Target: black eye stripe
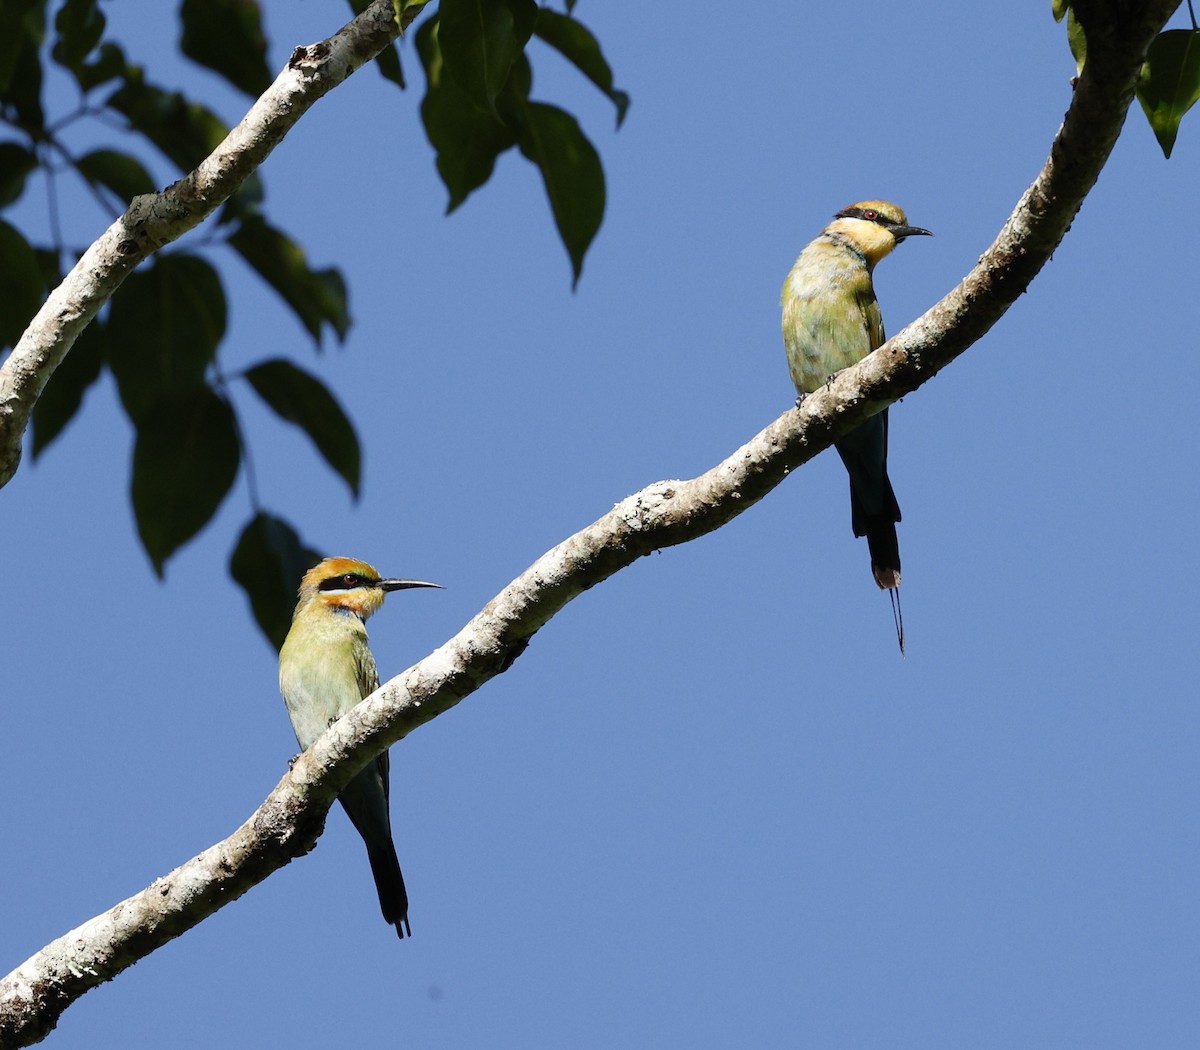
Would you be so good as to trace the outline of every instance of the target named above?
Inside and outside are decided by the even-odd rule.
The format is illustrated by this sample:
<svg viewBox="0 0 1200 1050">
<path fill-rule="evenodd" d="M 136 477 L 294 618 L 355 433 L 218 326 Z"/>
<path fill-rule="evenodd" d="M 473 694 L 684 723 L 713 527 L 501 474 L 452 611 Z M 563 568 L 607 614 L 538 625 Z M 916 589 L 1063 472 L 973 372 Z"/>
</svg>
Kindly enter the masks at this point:
<svg viewBox="0 0 1200 1050">
<path fill-rule="evenodd" d="M 882 226 L 892 226 L 898 221 L 889 217 L 876 209 L 867 209 L 852 207 L 835 214 L 835 218 L 855 218 L 873 222 Z"/>
<path fill-rule="evenodd" d="M 371 586 L 376 582 L 356 573 L 346 573 L 341 575 L 322 580 L 318 586 L 318 590 L 324 591 L 337 590 L 346 590 L 366 586 Z"/>
</svg>

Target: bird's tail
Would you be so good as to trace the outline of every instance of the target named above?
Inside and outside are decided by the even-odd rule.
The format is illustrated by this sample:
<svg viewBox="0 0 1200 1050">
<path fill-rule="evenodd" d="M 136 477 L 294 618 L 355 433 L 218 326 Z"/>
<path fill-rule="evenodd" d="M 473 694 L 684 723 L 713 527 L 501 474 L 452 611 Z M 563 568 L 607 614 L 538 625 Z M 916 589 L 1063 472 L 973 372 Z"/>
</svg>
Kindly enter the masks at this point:
<svg viewBox="0 0 1200 1050">
<path fill-rule="evenodd" d="M 835 445 L 849 474 L 853 534 L 857 537 L 867 537 L 873 575 L 880 589 L 894 589 L 899 586 L 901 569 L 896 525 L 901 519 L 901 512 L 887 470 L 887 446 L 888 418 L 886 409 L 839 440 Z"/>
<path fill-rule="evenodd" d="M 387 756 L 386 751 L 352 780 L 339 796 L 339 800 L 365 844 L 383 917 L 387 923 L 394 926 L 399 937 L 411 936 L 408 915 L 409 902 L 391 831 L 388 807 Z"/>
<path fill-rule="evenodd" d="M 851 490 L 852 526 L 855 537 L 866 537 L 869 551 L 873 578 L 879 587 L 889 592 L 898 642 L 903 655 L 905 647 L 903 620 L 900 602 L 901 565 L 896 524 L 902 517 L 885 465 L 883 470 L 880 509 L 876 514 L 867 512 L 860 497 L 852 483 Z"/>
<path fill-rule="evenodd" d="M 850 490 L 853 534 L 857 537 L 867 537 L 873 576 L 880 589 L 894 589 L 900 586 L 901 566 L 896 525 L 901 519 L 901 513 L 885 465 L 874 487 L 876 497 L 870 510 L 866 505 L 852 473 Z"/>
<path fill-rule="evenodd" d="M 835 445 L 849 473 L 853 532 L 856 537 L 867 537 L 873 576 L 878 586 L 889 591 L 898 640 L 902 654 L 904 650 L 904 632 L 899 600 L 901 569 L 896 523 L 901 520 L 901 513 L 887 470 L 888 413 L 885 409 L 839 440 Z"/>
<path fill-rule="evenodd" d="M 873 576 L 880 589 L 895 589 L 900 586 L 901 574 L 901 566 L 895 520 L 877 516 L 873 516 L 865 520 L 862 532 L 855 525 L 855 534 L 859 536 L 865 535 L 867 539 Z M 890 483 L 887 489 L 890 495 Z"/>
<path fill-rule="evenodd" d="M 899 647 L 903 655 L 905 647 L 904 630 L 899 590 L 901 573 L 897 534 L 894 521 L 873 517 L 864 521 L 864 532 L 860 533 L 856 523 L 855 528 L 856 535 L 866 535 L 871 561 L 872 574 L 878 587 L 888 590 Z M 890 482 L 886 487 L 891 496 Z M 895 503 L 893 494 L 890 499 Z"/>
<path fill-rule="evenodd" d="M 399 938 L 412 935 L 408 915 L 408 897 L 394 845 L 389 838 L 385 846 L 367 851 L 382 913 L 386 923 L 395 926 Z"/>
</svg>

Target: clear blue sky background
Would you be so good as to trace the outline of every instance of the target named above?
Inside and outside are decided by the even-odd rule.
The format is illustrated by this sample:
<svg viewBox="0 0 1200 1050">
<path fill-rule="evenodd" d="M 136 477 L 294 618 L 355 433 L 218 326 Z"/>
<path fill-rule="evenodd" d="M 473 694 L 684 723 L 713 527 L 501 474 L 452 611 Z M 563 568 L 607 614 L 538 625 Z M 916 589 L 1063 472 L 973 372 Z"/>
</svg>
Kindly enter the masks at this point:
<svg viewBox="0 0 1200 1050">
<path fill-rule="evenodd" d="M 393 822 L 412 902 L 413 939 L 400 944 L 380 917 L 362 845 L 337 809 L 315 851 L 69 1009 L 46 1045 L 67 1048 L 256 1046 L 953 1048 L 1184 1046 L 1200 1031 L 1197 639 L 1196 206 L 1200 119 L 1193 114 L 1167 163 L 1136 106 L 1111 161 L 1051 265 L 980 345 L 892 411 L 892 475 L 901 501 L 908 658 L 897 655 L 888 607 L 850 530 L 846 478 L 835 455 L 823 455 L 720 533 L 643 560 L 566 608 L 508 673 L 393 749 Z M 796 254 L 838 208 L 868 196 L 893 199 L 938 236 L 906 243 L 876 275 L 885 320 L 893 333 L 940 298 L 973 265 L 1042 163 L 1069 100 L 1073 61 L 1048 5 L 759 5 L 751 11 L 649 4 L 632 11 L 584 0 L 576 11 L 597 33 L 633 108 L 617 134 L 610 105 L 550 52 L 534 49 L 535 95 L 574 110 L 603 154 L 609 209 L 576 293 L 535 170 L 510 153 L 489 185 L 450 218 L 417 115 L 422 75 L 407 43 L 408 94 L 365 69 L 316 106 L 265 165 L 269 217 L 349 278 L 355 326 L 345 346 L 317 356 L 289 313 L 228 251 L 215 251 L 232 304 L 225 370 L 284 353 L 325 377 L 358 424 L 366 452 L 365 494 L 356 505 L 302 437 L 237 389 L 264 504 L 297 523 L 308 543 L 448 587 L 392 596 L 370 632 L 385 677 L 437 647 L 538 555 L 646 483 L 707 470 L 793 402 L 778 329 L 778 289 Z M 249 506 L 243 477 L 213 525 L 171 562 L 161 585 L 136 542 L 127 492 L 131 431 L 106 380 L 59 443 L 0 494 L 6 569 L 0 752 L 0 971 L 232 832 L 278 781 L 296 747 L 276 686 L 276 662 L 224 568 Z M 108 4 L 110 23 L 156 82 L 184 87 L 235 122 L 248 102 L 176 54 L 175 5 Z M 266 3 L 272 66 L 345 22 L 342 3 Z M 62 201 L 70 241 L 89 243 L 108 220 L 79 192 Z M 35 200 L 18 217 L 45 222 Z"/>
</svg>

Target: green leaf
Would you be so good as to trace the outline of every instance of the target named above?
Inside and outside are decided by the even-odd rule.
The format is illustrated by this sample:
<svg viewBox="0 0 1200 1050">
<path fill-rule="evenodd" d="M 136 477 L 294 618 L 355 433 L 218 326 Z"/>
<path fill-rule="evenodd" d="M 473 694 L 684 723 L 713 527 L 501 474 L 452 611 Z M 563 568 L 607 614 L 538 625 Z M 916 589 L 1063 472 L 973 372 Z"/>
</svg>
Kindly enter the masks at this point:
<svg viewBox="0 0 1200 1050">
<path fill-rule="evenodd" d="M 105 186 L 124 202 L 128 203 L 137 195 L 155 192 L 156 188 L 150 175 L 137 159 L 127 154 L 112 150 L 98 149 L 86 154 L 76 162 L 77 169 L 89 183 Z"/>
<path fill-rule="evenodd" d="M 1140 75 L 1137 91 L 1139 100 L 1166 158 L 1170 157 L 1183 116 L 1200 98 L 1200 30 L 1172 30 L 1158 34 L 1150 47 Z"/>
<path fill-rule="evenodd" d="M 45 0 L 3 0 L 0 4 L 0 103 L 6 110 L 6 122 L 23 130 L 35 139 L 43 139 L 45 132 L 41 96 L 43 74 L 39 50 L 45 36 Z"/>
<path fill-rule="evenodd" d="M 421 8 L 425 7 L 431 0 L 392 0 L 395 21 L 402 29 L 406 28 L 405 16 L 410 10 L 414 11 L 412 18 L 415 18 Z"/>
<path fill-rule="evenodd" d="M 528 101 L 531 77 L 528 61 L 522 51 L 511 61 L 502 89 L 492 97 L 490 112 L 473 106 L 464 85 L 447 73 L 449 61 L 442 51 L 446 12 L 444 5 L 439 20 L 427 20 L 417 32 L 417 47 L 427 76 L 427 92 L 420 111 L 429 137 L 437 152 L 437 167 L 450 193 L 449 212 L 490 177 L 497 157 L 516 142 L 541 171 L 558 229 L 571 259 L 575 283 L 580 276 L 584 256 L 602 221 L 605 199 L 604 177 L 598 154 L 571 115 L 551 105 Z"/>
<path fill-rule="evenodd" d="M 1086 37 L 1083 27 L 1076 17 L 1073 7 L 1067 10 L 1067 38 L 1073 56 L 1076 60 L 1077 68 L 1077 75 L 1082 73 L 1086 60 Z"/>
<path fill-rule="evenodd" d="M 436 153 L 437 170 L 449 192 L 448 213 L 453 211 L 490 178 L 498 156 L 516 144 L 516 134 L 495 116 L 474 107 L 466 94 L 446 72 L 438 42 L 439 32 L 437 19 L 426 19 L 417 30 L 416 46 L 426 73 L 427 88 L 420 109 L 427 136 Z"/>
<path fill-rule="evenodd" d="M 0 349 L 14 346 L 41 305 L 45 289 L 37 256 L 22 234 L 15 228 L 0 219 L 0 289 L 4 289 L 0 296 Z"/>
<path fill-rule="evenodd" d="M 545 103 L 529 102 L 524 111 L 524 122 L 519 135 L 519 143 L 522 153 L 539 167 L 560 235 L 571 259 L 574 285 L 578 283 L 585 254 L 600 227 L 605 205 L 605 182 L 599 156 L 572 115 L 556 107 Z"/>
<path fill-rule="evenodd" d="M 129 71 L 123 51 L 119 46 L 110 42 L 103 42 L 96 58 L 92 63 L 83 63 L 75 72 L 79 85 L 85 92 L 111 80 L 129 75 Z"/>
<path fill-rule="evenodd" d="M 439 40 L 447 72 L 476 106 L 491 114 L 496 114 L 496 100 L 508 79 L 510 70 L 532 33 L 537 14 L 537 6 L 534 0 L 441 0 L 439 11 Z"/>
<path fill-rule="evenodd" d="M 113 296 L 109 312 L 107 358 L 129 417 L 137 424 L 165 399 L 181 397 L 203 387 L 206 368 L 213 361 L 226 324 L 226 299 L 219 277 L 207 260 L 183 253 L 156 256 L 150 265 L 131 274 Z"/>
<path fill-rule="evenodd" d="M 407 86 L 403 71 L 398 49 L 394 43 L 384 48 L 376 57 L 375 62 L 376 67 L 384 78 L 393 82 L 403 91 Z"/>
<path fill-rule="evenodd" d="M 15 142 L 0 142 L 0 208 L 6 207 L 21 196 L 28 173 L 37 167 L 37 158 L 32 152 Z"/>
<path fill-rule="evenodd" d="M 245 376 L 263 401 L 283 419 L 300 427 L 309 437 L 329 465 L 344 478 L 356 499 L 360 493 L 361 453 L 359 443 L 351 421 L 325 385 L 317 378 L 288 361 L 281 359 L 271 359 L 247 370 Z"/>
<path fill-rule="evenodd" d="M 55 25 L 58 36 L 51 53 L 56 62 L 78 75 L 87 56 L 99 43 L 105 27 L 106 21 L 95 0 L 66 0 L 56 16 Z"/>
<path fill-rule="evenodd" d="M 599 43 L 593 34 L 581 23 L 570 16 L 561 14 L 549 8 L 541 7 L 538 12 L 535 28 L 536 35 L 558 51 L 574 65 L 614 103 L 617 111 L 617 127 L 623 123 L 631 99 L 627 93 L 614 88 L 612 72 L 601 51 Z"/>
<path fill-rule="evenodd" d="M 182 33 L 180 47 L 184 54 L 196 62 L 216 72 L 245 93 L 257 98 L 274 80 L 266 61 L 266 41 L 263 35 L 259 5 L 255 0 L 183 0 L 181 8 Z"/>
<path fill-rule="evenodd" d="M 163 401 L 137 421 L 137 434 L 133 456 L 131 495 L 139 536 L 157 574 L 162 577 L 165 561 L 209 522 L 235 481 L 240 461 L 240 447 L 234 415 L 230 405 L 206 385 Z"/>
<path fill-rule="evenodd" d="M 36 246 L 34 252 L 43 287 L 47 290 L 55 288 L 61 283 L 64 274 L 61 264 L 61 249 Z M 75 260 L 76 256 L 72 254 L 70 259 Z"/>
<path fill-rule="evenodd" d="M 251 216 L 242 222 L 238 230 L 228 238 L 228 242 L 258 274 L 279 293 L 292 309 L 319 347 L 325 323 L 333 328 L 339 340 L 343 341 L 351 325 L 344 280 L 336 269 L 312 270 L 308 267 L 304 251 L 299 245 L 259 216 Z"/>
<path fill-rule="evenodd" d="M 1066 14 L 1071 4 L 1071 0 L 1051 0 L 1052 4 L 1052 10 L 1053 16 L 1056 22 L 1061 22 L 1063 18 Z"/>
<path fill-rule="evenodd" d="M 0 6 L 0 98 L 7 99 L 21 52 L 31 43 L 36 51 L 44 39 L 45 31 L 45 0 L 5 0 Z"/>
<path fill-rule="evenodd" d="M 107 334 L 103 324 L 97 317 L 85 327 L 66 356 L 54 372 L 35 405 L 32 414 L 32 454 L 36 460 L 73 418 L 80 406 L 87 390 L 100 376 Z"/>
<path fill-rule="evenodd" d="M 276 650 L 281 648 L 289 629 L 300 579 L 307 570 L 321 560 L 321 554 L 303 544 L 298 534 L 288 522 L 261 511 L 245 527 L 230 558 L 230 574 L 246 593 L 256 622 Z"/>
<path fill-rule="evenodd" d="M 211 153 L 227 134 L 228 128 L 214 113 L 199 104 L 190 102 L 180 93 L 171 93 L 145 82 L 139 68 L 126 69 L 123 85 L 108 98 L 106 105 L 127 117 L 134 130 L 144 135 L 183 171 L 190 171 Z"/>
</svg>

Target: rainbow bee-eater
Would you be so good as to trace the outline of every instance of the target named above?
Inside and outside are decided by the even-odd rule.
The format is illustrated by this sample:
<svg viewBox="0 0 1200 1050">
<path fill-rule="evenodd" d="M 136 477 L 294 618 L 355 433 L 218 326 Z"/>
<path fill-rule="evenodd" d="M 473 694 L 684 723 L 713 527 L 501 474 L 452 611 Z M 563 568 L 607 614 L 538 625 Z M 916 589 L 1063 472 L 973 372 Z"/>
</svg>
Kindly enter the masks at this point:
<svg viewBox="0 0 1200 1050">
<path fill-rule="evenodd" d="M 801 397 L 813 392 L 841 370 L 858 362 L 886 341 L 872 278 L 874 266 L 908 236 L 932 234 L 925 229 L 908 225 L 904 210 L 887 201 L 869 200 L 845 208 L 801 253 L 785 280 L 781 294 L 783 335 L 792 379 Z M 891 598 L 898 640 L 903 653 L 904 637 L 898 592 L 901 570 L 896 524 L 902 517 L 887 471 L 888 413 L 885 408 L 835 443 L 849 475 L 853 534 L 867 537 L 874 580 Z"/>
<path fill-rule="evenodd" d="M 300 748 L 307 749 L 324 730 L 379 686 L 377 666 L 368 644 L 365 620 L 381 606 L 388 591 L 441 586 L 417 580 L 382 578 L 373 566 L 355 559 L 331 556 L 304 574 L 290 630 L 280 651 L 279 683 Z M 389 758 L 386 750 L 351 780 L 338 798 L 365 843 L 383 915 L 401 938 L 411 933 L 408 917 L 408 898 L 392 836 L 389 811 Z"/>
</svg>

